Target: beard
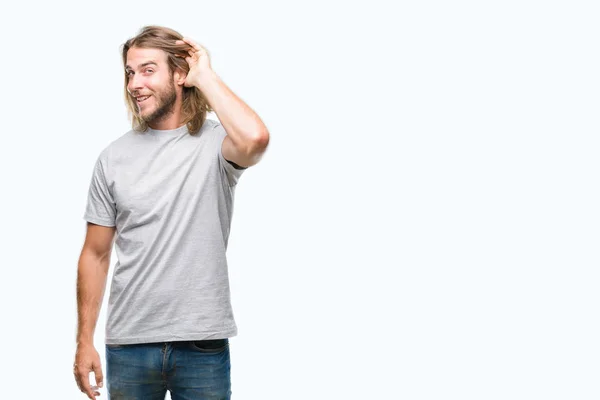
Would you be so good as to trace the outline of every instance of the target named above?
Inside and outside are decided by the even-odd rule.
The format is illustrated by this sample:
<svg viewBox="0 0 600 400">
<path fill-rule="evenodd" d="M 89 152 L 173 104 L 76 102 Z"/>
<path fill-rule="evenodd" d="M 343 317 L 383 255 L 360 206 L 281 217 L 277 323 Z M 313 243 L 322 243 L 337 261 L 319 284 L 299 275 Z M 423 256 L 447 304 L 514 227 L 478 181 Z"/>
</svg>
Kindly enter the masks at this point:
<svg viewBox="0 0 600 400">
<path fill-rule="evenodd" d="M 170 82 L 167 88 L 163 91 L 155 93 L 154 97 L 155 97 L 157 104 L 155 110 L 149 114 L 144 116 L 145 115 L 140 114 L 141 119 L 148 124 L 159 122 L 167 117 L 174 112 L 174 107 L 176 100 L 176 93 L 174 83 Z"/>
</svg>

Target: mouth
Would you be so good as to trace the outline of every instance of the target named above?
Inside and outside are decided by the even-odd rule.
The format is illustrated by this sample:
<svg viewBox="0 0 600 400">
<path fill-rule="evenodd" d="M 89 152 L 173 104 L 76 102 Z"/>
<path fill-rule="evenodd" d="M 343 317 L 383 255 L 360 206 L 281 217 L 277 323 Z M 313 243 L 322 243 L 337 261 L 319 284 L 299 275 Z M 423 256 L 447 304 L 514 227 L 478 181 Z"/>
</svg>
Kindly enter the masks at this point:
<svg viewBox="0 0 600 400">
<path fill-rule="evenodd" d="M 137 104 L 140 104 L 147 100 L 150 96 L 150 95 L 146 96 L 141 96 L 135 97 L 136 99 Z"/>
</svg>

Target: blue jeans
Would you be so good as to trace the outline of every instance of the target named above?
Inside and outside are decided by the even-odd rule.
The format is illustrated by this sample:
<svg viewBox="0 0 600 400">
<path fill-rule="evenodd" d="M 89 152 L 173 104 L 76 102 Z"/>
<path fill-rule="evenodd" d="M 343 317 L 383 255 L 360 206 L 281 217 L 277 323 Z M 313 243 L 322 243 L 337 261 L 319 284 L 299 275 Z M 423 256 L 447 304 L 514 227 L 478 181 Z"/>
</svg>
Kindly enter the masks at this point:
<svg viewBox="0 0 600 400">
<path fill-rule="evenodd" d="M 168 342 L 124 345 L 105 345 L 106 353 L 106 386 L 109 400 L 164 400 L 168 389 L 172 400 L 229 400 L 231 396 L 229 340 L 225 339 Z"/>
</svg>

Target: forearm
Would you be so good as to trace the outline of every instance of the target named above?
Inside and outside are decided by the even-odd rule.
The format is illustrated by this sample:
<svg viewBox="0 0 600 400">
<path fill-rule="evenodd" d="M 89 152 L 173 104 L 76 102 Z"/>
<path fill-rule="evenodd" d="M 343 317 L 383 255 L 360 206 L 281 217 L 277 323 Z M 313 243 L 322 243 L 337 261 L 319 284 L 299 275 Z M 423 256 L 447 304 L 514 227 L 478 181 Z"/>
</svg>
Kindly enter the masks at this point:
<svg viewBox="0 0 600 400">
<path fill-rule="evenodd" d="M 216 114 L 228 135 L 232 141 L 242 147 L 248 148 L 254 146 L 262 140 L 267 129 L 258 115 L 244 102 L 239 97 L 233 93 L 214 71 L 206 76 L 200 81 L 196 85 L 201 91 Z"/>
<path fill-rule="evenodd" d="M 90 252 L 83 251 L 79 260 L 77 282 L 77 301 L 78 315 L 77 344 L 93 344 L 93 338 L 96 325 L 104 294 L 109 266 L 110 260 L 110 254 L 103 256 L 98 256 Z"/>
</svg>

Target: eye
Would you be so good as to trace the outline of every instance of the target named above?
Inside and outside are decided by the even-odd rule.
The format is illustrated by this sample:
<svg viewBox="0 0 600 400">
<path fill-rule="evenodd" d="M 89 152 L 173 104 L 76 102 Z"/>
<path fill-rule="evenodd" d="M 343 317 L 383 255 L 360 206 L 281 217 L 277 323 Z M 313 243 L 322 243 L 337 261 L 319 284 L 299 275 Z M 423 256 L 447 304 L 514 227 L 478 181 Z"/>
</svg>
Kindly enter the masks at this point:
<svg viewBox="0 0 600 400">
<path fill-rule="evenodd" d="M 145 72 L 150 73 L 154 72 L 153 69 L 148 68 L 148 69 L 145 70 Z"/>
<path fill-rule="evenodd" d="M 126 76 L 129 77 L 133 74 L 133 71 L 129 70 L 130 71 L 126 71 Z"/>
</svg>

